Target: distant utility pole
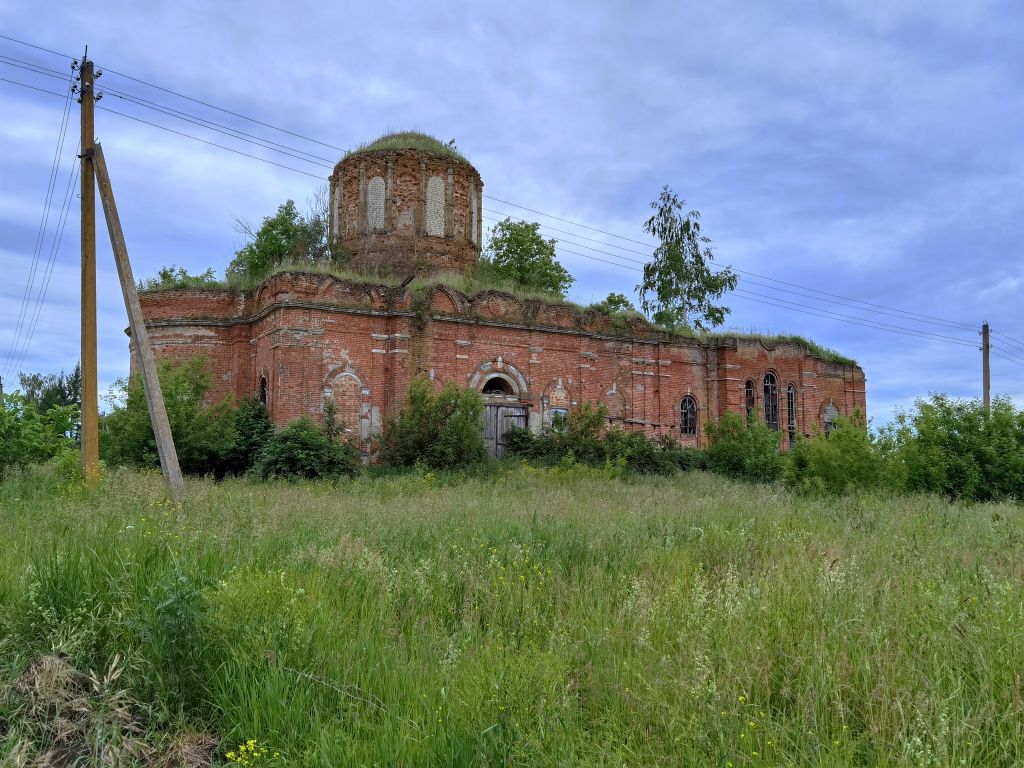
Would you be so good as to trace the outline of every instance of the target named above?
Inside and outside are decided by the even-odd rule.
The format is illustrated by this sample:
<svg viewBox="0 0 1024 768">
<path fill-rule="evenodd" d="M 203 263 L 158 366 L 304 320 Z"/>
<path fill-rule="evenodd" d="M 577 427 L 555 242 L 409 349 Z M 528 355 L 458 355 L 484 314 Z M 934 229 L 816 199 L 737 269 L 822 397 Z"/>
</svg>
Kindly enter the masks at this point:
<svg viewBox="0 0 1024 768">
<path fill-rule="evenodd" d="M 981 334 L 982 338 L 983 376 L 983 404 L 986 412 L 990 406 L 990 331 L 989 325 L 986 321 L 982 326 Z"/>
<path fill-rule="evenodd" d="M 94 62 L 87 60 L 87 46 L 79 70 L 81 115 L 81 362 L 81 464 L 86 478 L 95 478 L 98 474 L 99 451 L 98 425 L 96 278 L 95 205 L 95 184 L 93 158 L 94 128 Z"/>
</svg>

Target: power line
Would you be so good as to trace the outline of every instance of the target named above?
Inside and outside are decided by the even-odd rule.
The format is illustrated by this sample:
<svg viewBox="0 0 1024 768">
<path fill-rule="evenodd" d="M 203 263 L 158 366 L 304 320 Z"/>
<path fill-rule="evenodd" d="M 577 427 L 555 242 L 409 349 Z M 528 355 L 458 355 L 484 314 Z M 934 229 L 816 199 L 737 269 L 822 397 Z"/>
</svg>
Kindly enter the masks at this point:
<svg viewBox="0 0 1024 768">
<path fill-rule="evenodd" d="M 1012 358 L 995 350 L 990 349 L 990 353 L 1007 361 L 1020 366 L 1024 367 L 1024 361 L 1016 358 Z"/>
<path fill-rule="evenodd" d="M 331 160 L 314 154 L 251 134 L 193 115 L 140 98 L 136 96 L 105 87 L 103 92 L 124 100 L 171 116 L 198 125 L 220 132 L 231 132 L 227 134 L 239 139 L 259 143 L 259 145 L 316 165 L 327 163 L 331 165 L 324 167 L 334 167 Z"/>
<path fill-rule="evenodd" d="M 4 56 L 0 56 L 0 64 L 28 71 L 32 73 L 71 82 L 72 78 L 70 75 L 51 70 L 26 62 L 22 62 L 16 59 Z"/>
<path fill-rule="evenodd" d="M 4 39 L 38 50 L 63 58 L 70 59 L 74 59 L 75 57 L 60 53 L 44 47 L 5 35 L 0 34 L 0 39 Z"/>
<path fill-rule="evenodd" d="M 62 112 L 56 147 L 51 165 L 41 218 L 32 254 L 27 281 L 17 322 L 13 333 L 4 371 L 9 371 L 14 363 L 19 336 L 23 334 L 26 328 L 25 323 L 29 313 L 29 307 L 39 265 L 55 188 L 69 119 L 72 91 L 69 86 Z"/>
<path fill-rule="evenodd" d="M 154 127 L 219 148 L 229 151 L 263 162 L 295 172 L 315 178 L 321 178 L 313 174 L 304 171 L 281 164 L 229 147 L 202 139 L 198 137 L 171 129 L 161 125 L 147 121 L 137 117 L 106 108 L 105 111 Z M 608 236 L 617 238 L 625 241 L 647 246 L 648 244 L 594 227 L 559 217 L 531 208 L 513 203 L 512 202 L 490 196 L 484 196 L 500 203 L 518 208 L 579 227 L 600 233 Z M 188 99 L 235 116 L 255 122 L 277 130 L 281 130 L 292 135 L 330 147 L 340 149 L 324 142 L 320 142 L 298 134 L 280 129 L 275 126 L 232 112 L 200 100 L 185 96 L 176 92 L 155 85 L 124 74 L 115 72 L 115 74 L 128 78 L 167 92 L 180 97 Z M 806 291 L 820 293 L 823 295 L 828 295 L 841 300 L 888 310 L 895 309 L 879 305 L 875 305 L 868 302 L 863 302 L 859 300 L 841 296 L 837 294 L 831 294 L 827 292 L 777 280 L 778 279 L 747 272 L 742 270 L 735 270 L 769 281 L 792 285 Z M 584 254 L 572 251 L 563 248 L 562 250 L 579 256 L 610 265 L 624 267 L 620 260 L 627 260 L 636 263 L 641 263 L 634 259 L 614 254 L 579 243 L 571 243 L 578 247 L 582 247 L 612 256 L 618 261 L 613 262 Z M 908 320 L 914 317 L 919 317 L 933 322 L 937 322 L 955 327 L 961 327 L 965 328 L 970 327 L 965 323 L 959 323 L 903 310 L 895 310 L 887 313 L 897 317 L 903 317 Z M 180 118 L 205 128 L 219 132 L 239 140 L 246 141 L 235 134 L 242 132 L 222 126 L 227 130 L 235 132 L 226 134 L 225 130 L 219 130 L 209 124 L 210 122 L 200 118 L 182 113 L 178 110 L 174 110 Z M 930 338 L 943 338 L 938 335 L 912 329 L 901 329 L 897 325 L 891 327 L 900 330 L 896 332 L 906 332 L 924 336 Z M 854 321 L 861 325 L 872 322 L 833 313 L 828 314 L 836 315 L 833 319 L 844 319 L 848 321 Z M 163 111 L 155 102 L 141 103 L 148 100 L 139 100 L 134 102 L 142 106 L 149 106 L 159 111 Z M 798 308 L 794 311 L 807 311 L 806 309 L 797 305 L 793 302 L 785 302 L 785 300 L 778 300 Z M 588 239 L 596 242 L 600 242 L 582 235 L 571 233 L 582 239 Z M 883 324 L 873 323 L 867 327 L 877 327 L 886 326 L 889 324 Z M 611 247 L 618 248 L 622 250 L 633 250 L 611 244 L 607 244 Z M 264 145 L 258 145 L 271 151 L 280 151 Z M 764 295 L 748 291 L 748 293 L 754 296 L 762 296 Z M 806 296 L 813 300 L 822 301 L 812 296 Z M 130 101 L 136 99 L 127 93 Z M 196 122 L 199 120 L 204 120 L 204 123 Z M 953 343 L 966 343 L 961 341 L 957 341 Z M 763 286 L 774 289 L 774 286 Z M 317 157 L 310 154 L 311 157 Z M 797 293 L 796 295 L 805 295 Z"/>
<path fill-rule="evenodd" d="M 1005 341 L 1009 343 L 1014 347 L 1024 351 L 1024 344 L 1018 341 L 1012 337 L 1006 334 L 992 328 L 992 333 L 999 336 Z"/>
<path fill-rule="evenodd" d="M 814 289 L 799 287 L 803 290 L 795 290 L 783 288 L 750 279 L 754 273 L 729 267 L 733 271 L 744 275 L 746 280 L 754 285 L 793 295 L 807 298 L 813 301 L 839 303 L 852 309 L 860 309 L 859 304 L 874 308 L 875 312 L 915 322 L 926 322 L 915 318 L 926 317 L 911 312 L 886 308 L 881 305 L 876 305 Z M 645 262 L 623 256 L 569 240 L 564 240 L 569 244 L 607 255 L 617 259 L 643 265 Z M 943 321 L 936 318 L 929 321 L 934 324 L 944 324 L 956 329 L 975 329 L 965 323 L 955 323 L 951 321 Z M 785 285 L 796 285 L 773 278 L 764 277 L 763 280 L 775 282 Z M 811 295 L 811 291 L 835 298 L 827 300 Z M 541 228 L 551 231 L 564 232 L 540 223 Z M 721 272 L 727 268 L 708 266 L 712 271 Z M 508 218 L 528 223 L 526 219 L 504 215 Z M 586 238 L 574 233 L 566 233 L 578 238 L 595 241 L 591 238 Z M 498 221 L 492 217 L 484 216 L 487 221 Z M 488 208 L 483 210 L 501 214 Z M 624 249 L 630 252 L 638 252 L 631 249 Z"/>
<path fill-rule="evenodd" d="M 349 151 L 344 148 L 306 136 L 224 108 L 215 105 L 186 95 L 106 67 L 103 68 L 106 73 L 115 75 L 170 94 L 224 113 L 286 134 L 301 139 L 342 152 Z"/>
<path fill-rule="evenodd" d="M 73 163 L 73 169 L 66 191 L 56 236 L 53 241 L 41 288 L 37 295 L 32 320 L 16 368 L 20 369 L 23 364 L 34 336 L 53 272 L 57 255 L 59 251 L 72 201 L 74 198 L 73 191 L 79 176 L 79 167 L 77 163 Z"/>
<path fill-rule="evenodd" d="M 879 322 L 864 318 L 857 318 L 817 308 L 810 309 L 796 303 L 737 288 L 735 292 L 743 299 L 836 321 L 844 322 L 879 330 L 964 346 L 977 346 L 972 342 L 914 329 Z M 640 272 L 637 268 L 611 262 L 567 249 L 560 249 L 568 253 L 633 271 Z"/>
<path fill-rule="evenodd" d="M 240 155 L 281 168 L 324 181 L 323 177 L 282 164 L 223 145 L 213 142 L 179 131 L 109 108 L 97 106 L 97 109 L 162 130 Z"/>
<path fill-rule="evenodd" d="M 1024 364 L 1024 358 L 1017 354 L 1003 350 L 1001 350 L 1000 355 L 1008 358 L 1012 358 L 1021 364 Z M 994 346 L 990 345 L 990 351 L 995 352 Z"/>
<path fill-rule="evenodd" d="M 974 326 L 963 322 L 954 321 L 864 301 L 781 280 L 768 276 L 736 268 L 729 268 L 739 274 L 743 274 L 763 280 L 790 286 L 809 293 L 815 293 L 827 296 L 851 304 L 857 304 L 873 308 L 889 315 L 917 322 L 938 323 L 949 327 L 969 329 L 973 330 Z M 298 133 L 291 132 L 263 122 L 226 110 L 217 106 L 156 85 L 109 69 L 107 71 L 129 79 L 135 80 L 143 84 L 195 102 L 224 112 L 289 134 L 325 146 L 343 151 L 340 147 L 316 140 Z M 485 198 L 507 205 L 570 224 L 574 226 L 586 229 L 629 242 L 650 247 L 648 243 L 619 235 L 608 231 L 563 218 L 488 195 L 484 195 Z M 256 138 L 242 132 L 180 111 L 172 109 L 176 117 L 222 133 L 226 130 L 234 132 L 224 134 L 240 140 L 245 140 L 234 134 Z M 292 147 L 286 147 L 277 142 L 261 139 L 256 141 L 266 141 L 279 147 L 284 147 L 287 151 L 282 153 L 294 157 L 290 152 L 299 152 L 310 157 L 321 160 L 328 164 L 323 167 L 328 168 L 334 167 L 329 159 L 317 156 Z M 120 95 L 134 101 L 142 106 L 147 106 L 158 111 L 164 111 L 163 106 L 130 94 L 122 94 L 116 91 L 111 91 L 116 95 Z M 605 244 L 611 247 L 647 256 L 646 253 L 612 244 Z M 605 252 L 605 255 L 636 262 L 636 260 Z M 564 232 L 581 238 L 591 240 L 595 242 L 601 242 L 579 234 Z M 279 151 L 260 143 L 263 148 L 273 151 Z M 298 172 L 303 172 L 283 165 L 278 166 Z M 578 247 L 590 248 L 588 246 L 577 243 L 573 243 Z M 304 158 L 296 158 L 314 164 L 311 160 Z M 565 231 L 547 227 L 556 231 Z M 224 148 L 220 145 L 212 144 L 219 147 Z M 798 293 L 794 295 L 808 295 Z M 231 151 L 238 151 L 227 148 Z"/>
<path fill-rule="evenodd" d="M 61 98 L 65 98 L 64 94 L 31 85 L 18 81 L 0 77 L 0 81 L 11 83 L 22 87 L 54 96 Z"/>
</svg>

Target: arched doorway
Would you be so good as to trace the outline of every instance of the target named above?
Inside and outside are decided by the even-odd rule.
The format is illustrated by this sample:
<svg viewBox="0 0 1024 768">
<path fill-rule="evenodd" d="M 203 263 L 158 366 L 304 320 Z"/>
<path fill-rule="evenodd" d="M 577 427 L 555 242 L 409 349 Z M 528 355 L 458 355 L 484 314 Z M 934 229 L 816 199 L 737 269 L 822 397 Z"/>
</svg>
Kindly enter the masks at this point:
<svg viewBox="0 0 1024 768">
<path fill-rule="evenodd" d="M 528 428 L 528 406 L 520 401 L 524 388 L 517 371 L 493 370 L 493 366 L 490 370 L 482 370 L 474 377 L 476 385 L 484 398 L 484 420 L 482 434 L 489 453 L 493 456 L 499 458 L 505 455 L 507 449 L 505 438 L 510 428 Z"/>
</svg>

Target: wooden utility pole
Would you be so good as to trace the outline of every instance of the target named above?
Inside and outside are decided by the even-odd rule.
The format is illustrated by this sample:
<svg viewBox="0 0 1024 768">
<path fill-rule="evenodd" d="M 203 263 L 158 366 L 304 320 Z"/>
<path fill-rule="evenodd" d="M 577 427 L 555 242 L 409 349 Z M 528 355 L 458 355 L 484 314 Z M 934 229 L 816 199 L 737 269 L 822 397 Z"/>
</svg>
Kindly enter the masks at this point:
<svg viewBox="0 0 1024 768">
<path fill-rule="evenodd" d="M 988 411 L 990 406 L 990 332 L 989 325 L 986 321 L 982 326 L 981 336 L 982 334 L 983 372 L 983 404 L 986 411 Z"/>
<path fill-rule="evenodd" d="M 87 60 L 87 47 L 80 66 L 81 145 L 81 381 L 81 463 L 86 478 L 95 478 L 98 473 L 99 450 L 98 431 L 97 336 L 96 295 L 95 194 L 94 168 L 92 157 L 94 138 L 94 63 Z"/>
<path fill-rule="evenodd" d="M 184 498 L 184 486 L 159 381 L 154 355 L 145 326 L 137 291 L 102 149 L 99 144 L 94 144 L 90 151 L 105 217 L 127 311 L 131 336 L 136 352 L 153 430 L 163 473 L 173 498 L 180 503 Z"/>
</svg>

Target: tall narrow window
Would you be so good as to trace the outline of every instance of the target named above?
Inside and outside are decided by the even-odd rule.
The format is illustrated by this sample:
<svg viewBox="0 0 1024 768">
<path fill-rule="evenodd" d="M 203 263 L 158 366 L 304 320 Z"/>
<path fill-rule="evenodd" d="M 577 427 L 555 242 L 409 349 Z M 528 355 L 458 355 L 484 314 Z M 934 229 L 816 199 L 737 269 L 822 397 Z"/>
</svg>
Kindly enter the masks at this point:
<svg viewBox="0 0 1024 768">
<path fill-rule="evenodd" d="M 763 382 L 764 398 L 764 412 L 765 422 L 770 429 L 774 430 L 778 430 L 780 426 L 779 421 L 779 397 L 777 379 L 774 373 L 769 372 L 765 374 Z"/>
<path fill-rule="evenodd" d="M 787 385 L 787 427 L 789 442 L 791 446 L 795 443 L 797 427 L 796 408 L 796 390 L 793 384 Z"/>
<path fill-rule="evenodd" d="M 367 193 L 367 218 L 369 230 L 373 232 L 380 232 L 385 230 L 385 180 L 378 175 L 370 180 Z"/>
<path fill-rule="evenodd" d="M 429 180 L 427 186 L 427 193 L 425 227 L 427 235 L 440 237 L 445 235 L 445 183 L 441 176 L 432 176 Z"/>
<path fill-rule="evenodd" d="M 697 410 L 695 401 L 692 396 L 688 395 L 682 399 L 680 407 L 680 432 L 684 435 L 697 435 Z"/>
<path fill-rule="evenodd" d="M 262 405 L 266 407 L 268 400 L 268 383 L 266 377 L 261 376 L 259 382 L 259 400 Z"/>
<path fill-rule="evenodd" d="M 827 436 L 838 427 L 836 421 L 839 416 L 839 409 L 832 403 L 828 403 L 822 411 L 823 417 L 823 422 L 825 435 Z"/>
<path fill-rule="evenodd" d="M 748 380 L 745 385 L 745 400 L 746 416 L 748 421 L 753 418 L 755 406 L 754 384 L 752 380 Z"/>
</svg>

